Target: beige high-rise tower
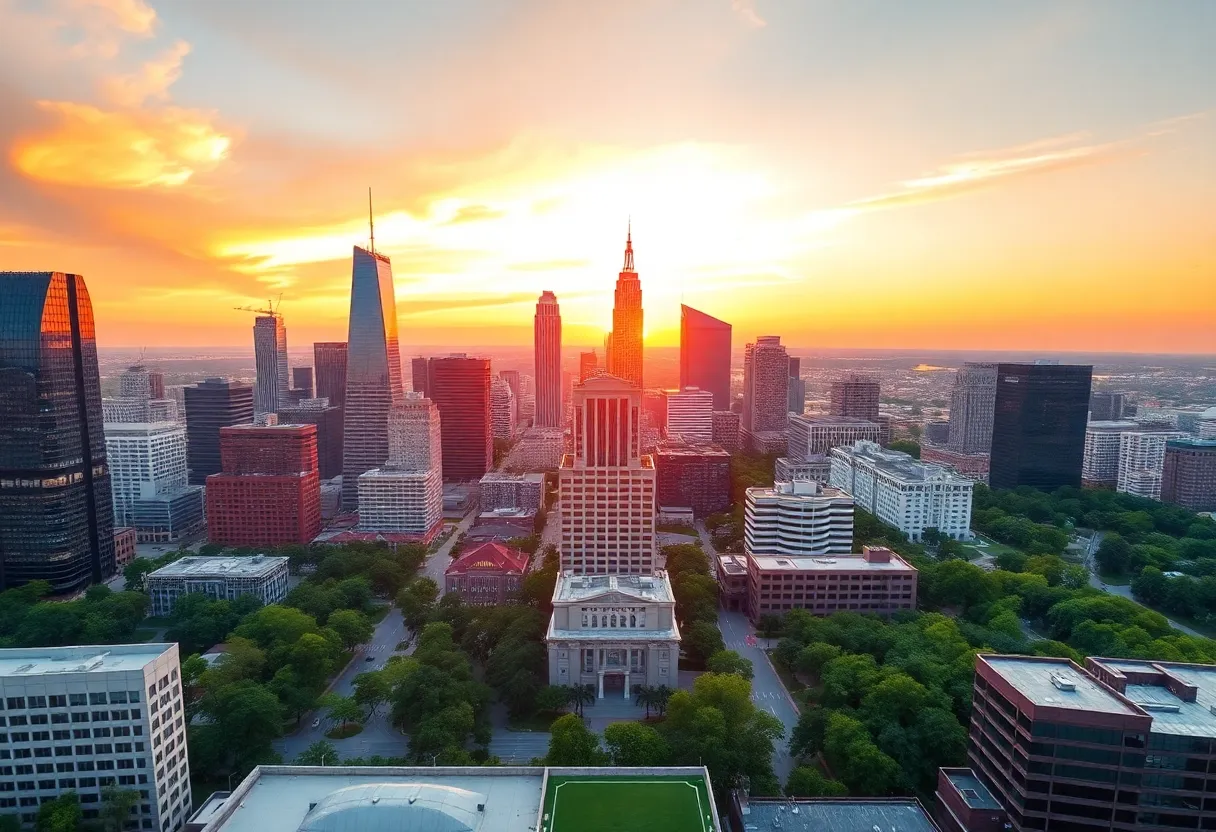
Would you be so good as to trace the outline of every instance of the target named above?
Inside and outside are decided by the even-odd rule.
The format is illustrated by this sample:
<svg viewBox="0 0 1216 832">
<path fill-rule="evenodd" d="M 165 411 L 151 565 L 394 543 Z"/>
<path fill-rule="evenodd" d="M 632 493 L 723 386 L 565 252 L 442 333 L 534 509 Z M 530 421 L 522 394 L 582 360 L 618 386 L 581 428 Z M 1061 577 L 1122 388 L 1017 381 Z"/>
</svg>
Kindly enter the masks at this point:
<svg viewBox="0 0 1216 832">
<path fill-rule="evenodd" d="M 643 384 L 643 322 L 642 291 L 639 278 L 635 269 L 630 230 L 627 234 L 624 264 L 615 287 L 612 331 L 610 335 L 607 363 L 609 373 L 641 388 Z"/>
<path fill-rule="evenodd" d="M 574 412 L 574 453 L 562 457 L 559 475 L 561 510 L 561 567 L 576 574 L 648 575 L 654 573 L 655 542 L 655 470 L 652 457 L 640 453 L 641 389 L 616 377 L 592 377 L 573 388 Z"/>
</svg>

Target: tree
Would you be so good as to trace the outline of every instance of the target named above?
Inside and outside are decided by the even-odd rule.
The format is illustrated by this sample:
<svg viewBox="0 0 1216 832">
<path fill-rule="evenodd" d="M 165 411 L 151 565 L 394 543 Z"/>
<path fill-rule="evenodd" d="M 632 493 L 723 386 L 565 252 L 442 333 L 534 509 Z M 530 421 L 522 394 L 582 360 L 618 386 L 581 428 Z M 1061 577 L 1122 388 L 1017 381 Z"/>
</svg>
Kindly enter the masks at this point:
<svg viewBox="0 0 1216 832">
<path fill-rule="evenodd" d="M 546 766 L 598 766 L 604 764 L 606 755 L 600 748 L 600 737 L 588 729 L 581 718 L 573 714 L 566 714 L 553 722 L 548 753 L 546 757 Z"/>
<path fill-rule="evenodd" d="M 391 691 L 391 685 L 388 677 L 382 670 L 358 674 L 353 680 L 354 692 L 354 699 L 359 705 L 368 709 L 368 717 L 373 716 L 381 704 L 387 702 Z"/>
<path fill-rule="evenodd" d="M 794 662 L 794 668 L 800 672 L 818 675 L 826 664 L 841 655 L 841 649 L 835 645 L 822 642 L 813 642 L 800 650 Z"/>
<path fill-rule="evenodd" d="M 141 798 L 138 791 L 130 789 L 122 789 L 115 786 L 104 786 L 101 792 L 102 803 L 99 813 L 103 828 L 109 832 L 120 832 L 131 817 L 132 811 L 139 803 Z"/>
<path fill-rule="evenodd" d="M 543 687 L 537 692 L 534 705 L 537 711 L 543 713 L 556 713 L 570 703 L 569 689 L 564 686 L 555 686 L 551 685 Z"/>
<path fill-rule="evenodd" d="M 841 782 L 826 778 L 818 768 L 807 766 L 798 766 L 790 774 L 785 789 L 785 795 L 793 797 L 843 797 L 848 795 L 848 788 Z"/>
<path fill-rule="evenodd" d="M 1110 575 L 1119 575 L 1125 572 L 1132 554 L 1132 545 L 1120 535 L 1115 533 L 1109 533 L 1104 537 L 1095 554 L 1095 558 L 1101 572 Z"/>
<path fill-rule="evenodd" d="M 683 644 L 690 658 L 695 661 L 704 662 L 712 655 L 725 649 L 722 635 L 716 624 L 708 621 L 696 621 L 692 626 L 686 629 L 684 633 Z"/>
<path fill-rule="evenodd" d="M 728 650 L 720 650 L 711 655 L 706 664 L 707 670 L 714 673 L 732 673 L 751 681 L 754 676 L 753 662 L 739 655 L 736 651 Z"/>
<path fill-rule="evenodd" d="M 312 686 L 321 684 L 334 668 L 336 656 L 335 646 L 318 633 L 304 633 L 287 651 L 288 662 L 306 685 Z"/>
<path fill-rule="evenodd" d="M 35 829 L 39 832 L 76 832 L 81 828 L 83 816 L 78 795 L 75 791 L 68 791 L 53 799 L 41 804 L 38 810 Z"/>
<path fill-rule="evenodd" d="M 575 713 L 581 716 L 584 710 L 584 705 L 594 703 L 596 699 L 596 689 L 591 685 L 573 685 L 568 688 L 568 701 L 575 707 Z"/>
<path fill-rule="evenodd" d="M 921 447 L 919 443 L 909 440 L 900 439 L 891 441 L 887 447 L 892 450 L 909 454 L 909 455 L 918 460 L 921 454 Z"/>
<path fill-rule="evenodd" d="M 609 725 L 604 731 L 604 742 L 607 747 L 613 765 L 631 767 L 642 767 L 663 766 L 669 762 L 670 750 L 666 741 L 654 727 L 635 722 L 618 722 Z"/>
<path fill-rule="evenodd" d="M 338 635 L 344 647 L 348 652 L 358 645 L 367 642 L 372 636 L 374 632 L 374 627 L 366 616 L 360 612 L 349 609 L 335 611 L 329 616 L 326 626 L 333 629 Z"/>
<path fill-rule="evenodd" d="M 210 724 L 198 727 L 208 729 L 205 733 L 211 733 L 218 749 L 220 766 L 243 768 L 269 751 L 273 740 L 280 736 L 283 717 L 282 706 L 278 699 L 267 687 L 250 680 L 243 680 L 207 693 L 200 704 L 200 711 L 210 718 Z"/>
<path fill-rule="evenodd" d="M 294 764 L 300 766 L 314 766 L 337 765 L 341 762 L 337 751 L 333 744 L 326 740 L 319 740 L 314 742 L 303 752 L 297 756 Z"/>
<path fill-rule="evenodd" d="M 655 701 L 655 688 L 651 686 L 640 685 L 635 687 L 634 691 L 635 697 L 635 704 L 645 708 L 646 719 L 650 718 L 650 711 Z"/>
<path fill-rule="evenodd" d="M 0 832 L 21 832 L 22 826 L 19 815 L 13 814 L 0 814 Z"/>
<path fill-rule="evenodd" d="M 416 631 L 423 627 L 430 618 L 434 610 L 439 594 L 438 584 L 430 578 L 424 577 L 416 579 L 397 595 L 397 605 L 402 611 L 403 617 L 407 626 Z"/>
<path fill-rule="evenodd" d="M 326 709 L 327 718 L 344 728 L 351 723 L 361 723 L 365 717 L 362 707 L 353 696 L 346 697 L 330 693 L 320 699 L 320 705 Z"/>
</svg>

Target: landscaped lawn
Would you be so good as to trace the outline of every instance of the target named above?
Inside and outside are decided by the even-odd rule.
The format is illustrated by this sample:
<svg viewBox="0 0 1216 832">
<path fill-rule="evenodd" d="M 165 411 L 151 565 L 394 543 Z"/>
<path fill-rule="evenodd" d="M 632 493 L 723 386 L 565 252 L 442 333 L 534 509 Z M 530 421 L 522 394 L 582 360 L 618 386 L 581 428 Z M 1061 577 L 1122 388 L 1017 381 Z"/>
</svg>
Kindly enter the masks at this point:
<svg viewBox="0 0 1216 832">
<path fill-rule="evenodd" d="M 1006 545 L 995 541 L 981 534 L 976 533 L 975 541 L 962 544 L 964 548 L 974 553 L 970 559 L 985 555 L 990 555 L 996 557 L 1002 554 L 1017 552 L 1015 548 Z"/>
<path fill-rule="evenodd" d="M 692 777 L 624 776 L 593 777 L 550 776 L 545 797 L 545 813 L 541 832 L 705 832 L 713 829 L 714 806 L 702 779 Z"/>
</svg>

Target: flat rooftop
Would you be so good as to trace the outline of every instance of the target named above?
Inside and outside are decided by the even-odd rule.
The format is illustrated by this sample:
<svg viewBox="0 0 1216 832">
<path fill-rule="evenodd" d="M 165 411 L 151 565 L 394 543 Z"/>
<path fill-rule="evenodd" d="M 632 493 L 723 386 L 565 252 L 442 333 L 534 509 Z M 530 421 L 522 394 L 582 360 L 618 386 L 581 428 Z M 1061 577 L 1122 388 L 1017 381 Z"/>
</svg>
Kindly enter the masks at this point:
<svg viewBox="0 0 1216 832">
<path fill-rule="evenodd" d="M 148 578 L 196 578 L 233 577 L 251 577 L 269 573 L 288 562 L 288 557 L 257 555 L 251 556 L 220 556 L 214 557 L 188 556 L 148 574 Z"/>
<path fill-rule="evenodd" d="M 1151 733 L 1216 739 L 1216 666 L 1120 659 L 1090 658 L 1094 665 L 1125 674 L 1144 674 L 1156 676 L 1151 683 L 1127 683 L 1123 691 L 1124 696 L 1144 709 L 1152 718 Z M 1168 676 L 1196 689 L 1194 701 L 1188 701 L 1176 695 L 1166 685 Z"/>
<path fill-rule="evenodd" d="M 873 427 L 877 428 L 882 427 L 877 423 L 860 417 L 840 416 L 825 414 L 814 415 L 806 414 L 790 414 L 790 422 L 796 421 L 813 426 L 832 426 Z"/>
<path fill-rule="evenodd" d="M 976 777 L 970 768 L 942 768 L 942 773 L 959 792 L 968 808 L 978 810 L 1003 810 L 1002 806 L 992 795 L 986 786 Z"/>
<path fill-rule="evenodd" d="M 729 575 L 742 575 L 746 573 L 746 567 L 744 559 L 736 555 L 721 555 L 718 559 L 722 571 Z"/>
<path fill-rule="evenodd" d="M 918 461 L 907 454 L 886 449 L 876 443 L 862 440 L 850 446 L 835 447 L 831 451 L 832 456 L 844 456 L 867 462 L 889 474 L 903 482 L 911 483 L 928 482 L 945 482 L 962 485 L 974 485 L 973 481 L 963 477 L 940 465 Z"/>
<path fill-rule="evenodd" d="M 545 477 L 544 473 L 539 472 L 519 473 L 513 473 L 495 471 L 486 473 L 480 480 L 479 483 L 483 484 L 491 482 L 518 482 L 543 483 Z"/>
<path fill-rule="evenodd" d="M 138 670 L 155 661 L 177 645 L 164 643 L 143 644 L 0 649 L 0 678 L 22 678 L 79 673 L 103 673 Z"/>
<path fill-rule="evenodd" d="M 716 812 L 705 771 L 693 769 L 684 774 L 656 775 L 582 773 L 569 775 L 551 773 L 547 780 L 540 832 L 673 832 L 706 832 L 717 828 Z"/>
<path fill-rule="evenodd" d="M 1128 704 L 1116 694 L 1083 672 L 1079 672 L 1068 660 L 1048 660 L 1017 656 L 982 654 L 976 659 L 986 664 L 1036 705 L 1082 711 L 1135 716 L 1144 716 L 1141 712 Z"/>
<path fill-rule="evenodd" d="M 890 561 L 880 562 L 867 561 L 862 555 L 789 556 L 783 555 L 750 555 L 751 559 L 761 571 L 822 571 L 826 572 L 849 571 L 890 572 L 916 572 L 917 570 L 893 552 Z"/>
<path fill-rule="evenodd" d="M 558 577 L 553 600 L 558 603 L 564 601 L 571 602 L 591 598 L 614 592 L 644 601 L 669 602 L 674 600 L 670 582 L 665 572 L 660 571 L 653 575 L 581 575 L 563 574 Z"/>
<path fill-rule="evenodd" d="M 885 832 L 939 832 L 919 802 L 914 799 L 874 799 L 830 798 L 789 800 L 778 798 L 751 798 L 747 802 L 743 819 L 745 828 L 756 827 L 762 830 L 780 829 L 784 832 L 871 832 L 878 830 Z"/>
</svg>

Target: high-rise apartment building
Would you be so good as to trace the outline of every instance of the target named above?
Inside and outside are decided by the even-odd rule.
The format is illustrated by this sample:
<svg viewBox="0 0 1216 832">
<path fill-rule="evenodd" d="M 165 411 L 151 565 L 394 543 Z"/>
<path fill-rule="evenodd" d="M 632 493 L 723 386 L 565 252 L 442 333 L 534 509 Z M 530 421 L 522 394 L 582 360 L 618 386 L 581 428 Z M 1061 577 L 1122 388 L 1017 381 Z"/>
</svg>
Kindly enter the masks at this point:
<svg viewBox="0 0 1216 832">
<path fill-rule="evenodd" d="M 342 471 L 344 417 L 343 408 L 332 406 L 326 398 L 304 399 L 289 408 L 281 409 L 277 415 L 279 424 L 314 424 L 317 430 L 318 462 L 320 478 L 326 480 L 339 476 Z"/>
<path fill-rule="evenodd" d="M 291 369 L 292 379 L 292 390 L 302 391 L 301 399 L 310 399 L 315 397 L 314 380 L 314 372 L 313 367 L 295 367 Z"/>
<path fill-rule="evenodd" d="M 1186 438 L 1186 434 L 1179 431 L 1142 430 L 1125 432 L 1120 435 L 1119 466 L 1116 490 L 1153 500 L 1160 500 L 1166 443 L 1170 440 Z"/>
<path fill-rule="evenodd" d="M 880 383 L 876 380 L 859 374 L 853 374 L 846 378 L 832 382 L 830 393 L 830 413 L 835 416 L 846 416 L 864 419 L 874 422 L 879 422 Z"/>
<path fill-rule="evenodd" d="M 0 697 L 8 725 L 0 793 L 0 814 L 15 815 L 27 828 L 35 828 L 39 805 L 69 792 L 78 795 L 84 828 L 102 823 L 102 813 L 110 786 L 135 794 L 130 817 L 122 828 L 177 832 L 191 815 L 192 801 L 178 645 L 171 642 L 121 645 L 17 648 L 0 650 Z"/>
<path fill-rule="evenodd" d="M 706 442 L 712 441 L 713 435 L 713 395 L 710 391 L 692 387 L 686 387 L 678 391 L 664 390 L 666 419 L 665 430 L 668 437 L 680 436 L 688 440 Z"/>
<path fill-rule="evenodd" d="M 840 489 L 822 486 L 814 481 L 775 482 L 772 487 L 752 487 L 745 491 L 744 538 L 745 551 L 750 555 L 799 555 L 848 554 L 852 551 L 854 502 L 851 496 Z"/>
<path fill-rule="evenodd" d="M 252 423 L 254 417 L 253 388 L 249 385 L 221 378 L 209 378 L 192 387 L 184 389 L 187 437 L 187 458 L 190 485 L 204 485 L 207 477 L 221 470 L 220 429 L 226 427 Z"/>
<path fill-rule="evenodd" d="M 743 439 L 750 449 L 762 453 L 784 451 L 788 412 L 789 361 L 785 347 L 781 345 L 779 336 L 760 336 L 755 343 L 746 345 L 744 363 L 744 395 L 740 426 Z"/>
<path fill-rule="evenodd" d="M 951 397 L 949 431 L 947 446 L 953 450 L 963 453 L 990 453 L 993 419 L 996 391 L 997 367 L 995 363 L 966 362 L 957 372 Z"/>
<path fill-rule="evenodd" d="M 430 358 L 422 356 L 417 356 L 411 359 L 411 390 L 420 394 L 425 397 L 429 394 L 429 366 Z"/>
<path fill-rule="evenodd" d="M 1014 488 L 1024 485 L 1047 491 L 1064 486 L 1080 487 L 1089 402 L 1092 367 L 1080 365 L 998 364 L 989 479 L 992 488 Z"/>
<path fill-rule="evenodd" d="M 497 377 L 492 380 L 490 393 L 491 409 L 491 431 L 494 439 L 510 440 L 514 437 L 516 426 L 518 422 L 518 415 L 515 397 L 510 385 L 501 377 Z"/>
<path fill-rule="evenodd" d="M 969 540 L 973 538 L 970 526 L 974 481 L 938 465 L 917 461 L 907 454 L 882 448 L 877 443 L 861 440 L 850 446 L 832 448 L 830 452 L 831 465 L 830 484 L 852 495 L 857 505 L 886 523 L 897 528 L 912 541 L 921 541 L 926 529 L 935 527 L 941 534 L 956 540 Z"/>
<path fill-rule="evenodd" d="M 612 376 L 593 378 L 574 388 L 574 452 L 563 455 L 559 471 L 561 523 L 561 568 L 579 574 L 652 574 L 654 570 L 655 540 L 655 469 L 651 456 L 641 454 L 641 391 L 632 384 Z"/>
<path fill-rule="evenodd" d="M 314 347 L 314 361 L 316 397 L 328 399 L 330 405 L 338 408 L 344 407 L 348 356 L 348 346 L 346 342 L 315 342 Z"/>
<path fill-rule="evenodd" d="M 417 392 L 409 392 L 402 403 L 391 410 L 389 416 L 389 456 L 384 465 L 364 473 L 359 480 L 359 526 L 360 530 L 404 534 L 427 537 L 443 523 L 441 415 L 434 403 Z"/>
<path fill-rule="evenodd" d="M 273 413 L 289 404 L 290 379 L 288 372 L 287 337 L 282 315 L 276 314 L 257 316 L 253 330 L 255 354 L 256 378 L 254 397 L 255 414 Z"/>
<path fill-rule="evenodd" d="M 147 400 L 165 398 L 163 372 L 148 370 L 145 366 L 137 364 L 129 367 L 120 377 L 119 383 L 120 395 L 125 398 L 136 398 Z"/>
<path fill-rule="evenodd" d="M 691 508 L 695 516 L 702 517 L 729 509 L 731 504 L 730 454 L 721 448 L 706 442 L 668 442 L 660 446 L 654 455 L 656 474 L 656 497 L 659 508 Z"/>
<path fill-rule="evenodd" d="M 611 349 L 608 362 L 608 373 L 642 388 L 643 382 L 643 321 L 642 288 L 635 267 L 630 232 L 627 238 L 623 268 L 618 277 L 614 294 L 613 327 L 611 335 Z"/>
<path fill-rule="evenodd" d="M 383 464 L 388 457 L 388 413 L 392 406 L 401 403 L 404 394 L 397 327 L 397 319 L 392 271 L 389 257 L 355 245 L 353 253 L 352 280 L 348 338 L 348 357 L 344 407 L 343 454 L 343 505 L 348 508 L 357 507 L 359 475 Z"/>
<path fill-rule="evenodd" d="M 69 592 L 110 577 L 115 571 L 111 485 L 105 450 L 95 328 L 89 295 L 82 276 L 57 272 L 0 272 L 0 590 L 37 580 L 48 580 L 56 592 Z"/>
<path fill-rule="evenodd" d="M 308 425 L 241 426 L 221 428 L 222 472 L 207 477 L 206 501 L 209 541 L 230 546 L 282 545 L 293 543 L 309 543 L 320 531 L 320 480 L 317 461 L 316 426 Z"/>
<path fill-rule="evenodd" d="M 597 355 L 594 349 L 590 351 L 585 351 L 580 353 L 580 365 L 578 382 L 581 383 L 598 374 L 599 368 Z"/>
<path fill-rule="evenodd" d="M 1161 498 L 1164 502 L 1173 503 L 1195 511 L 1210 512 L 1216 511 L 1216 439 L 1178 439 L 1167 442 L 1164 459 Z"/>
<path fill-rule="evenodd" d="M 559 427 L 563 425 L 561 374 L 561 321 L 559 305 L 555 296 L 551 291 L 544 291 L 536 304 L 534 320 L 534 367 L 536 387 L 534 425 L 540 427 Z"/>
<path fill-rule="evenodd" d="M 1090 421 L 1086 427 L 1083 452 L 1082 475 L 1082 482 L 1085 486 L 1114 488 L 1118 481 L 1121 438 L 1124 433 L 1141 429 L 1139 425 L 1132 421 Z"/>
<path fill-rule="evenodd" d="M 203 487 L 187 485 L 187 441 L 185 428 L 175 423 L 154 423 L 106 423 L 104 427 L 107 454 L 111 475 L 115 525 L 135 528 L 138 542 L 172 542 L 201 530 L 203 523 Z"/>
<path fill-rule="evenodd" d="M 1122 392 L 1093 392 L 1090 397 L 1090 413 L 1089 417 L 1090 421 L 1116 421 L 1124 419 L 1125 411 L 1126 393 Z"/>
<path fill-rule="evenodd" d="M 491 367 L 488 359 L 470 357 L 462 352 L 445 357 L 431 359 L 429 371 L 431 399 L 438 409 L 441 420 L 443 479 L 455 481 L 476 481 L 493 467 L 493 439 L 491 425 L 490 377 Z"/>
<path fill-rule="evenodd" d="M 787 409 L 790 414 L 802 414 L 805 410 L 806 387 L 805 382 L 801 377 L 799 357 L 789 357 L 788 401 Z"/>
<path fill-rule="evenodd" d="M 1084 668 L 1064 658 L 983 654 L 976 656 L 968 755 L 969 764 L 1008 813 L 1008 827 L 1015 832 L 1167 832 L 1171 830 L 1212 828 L 1213 740 L 1216 735 L 1216 715 L 1210 709 L 1216 695 L 1216 666 L 1133 659 L 1086 658 Z"/>
<path fill-rule="evenodd" d="M 142 365 L 131 365 L 119 378 L 120 397 L 102 399 L 103 422 L 139 423 L 167 421 L 179 422 L 179 409 L 175 400 L 165 397 L 163 374 L 157 371 L 150 371 Z"/>
<path fill-rule="evenodd" d="M 693 387 L 708 391 L 712 394 L 714 409 L 724 411 L 730 408 L 731 325 L 686 305 L 681 304 L 680 354 L 680 388 Z"/>
</svg>

